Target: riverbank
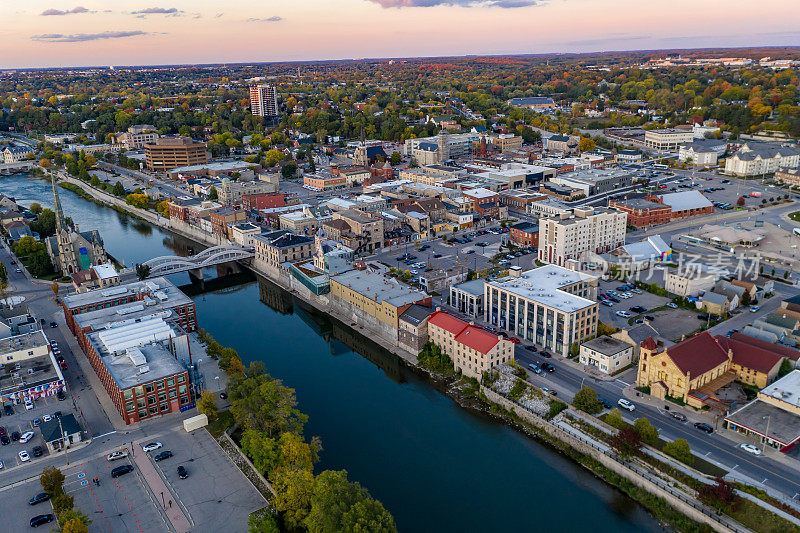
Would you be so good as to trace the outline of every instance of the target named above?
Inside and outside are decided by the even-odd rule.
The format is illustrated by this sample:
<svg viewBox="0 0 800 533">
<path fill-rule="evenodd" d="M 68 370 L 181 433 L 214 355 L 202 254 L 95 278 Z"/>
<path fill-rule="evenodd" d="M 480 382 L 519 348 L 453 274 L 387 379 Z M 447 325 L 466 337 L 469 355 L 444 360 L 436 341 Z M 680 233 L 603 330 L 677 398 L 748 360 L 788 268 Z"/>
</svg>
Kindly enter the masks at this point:
<svg viewBox="0 0 800 533">
<path fill-rule="evenodd" d="M 252 266 L 253 270 L 293 295 L 300 301 L 319 312 L 333 317 L 346 326 L 354 329 L 366 337 L 377 341 L 382 348 L 400 358 L 410 367 L 414 368 L 415 372 L 427 375 L 429 380 L 434 380 L 436 390 L 443 390 L 450 397 L 456 399 L 458 404 L 474 410 L 502 417 L 502 411 L 494 412 L 490 405 L 484 405 L 478 402 L 474 395 L 463 394 L 463 388 L 451 386 L 455 381 L 440 378 L 418 367 L 415 354 L 411 354 L 402 350 L 396 346 L 396 339 L 387 338 L 379 332 L 370 329 L 368 325 L 359 322 L 357 318 L 344 312 L 332 305 L 328 297 L 318 297 L 309 293 L 305 287 L 294 282 L 292 277 L 287 272 L 280 270 L 271 271 Z M 554 449 L 559 450 L 570 448 L 569 444 L 561 443 L 556 443 Z M 603 478 L 613 486 L 620 487 L 612 478 Z M 566 455 L 580 464 L 584 464 L 581 460 L 568 453 Z M 641 498 L 645 498 L 646 491 L 639 489 Z M 166 227 L 170 232 L 173 228 Z"/>
</svg>

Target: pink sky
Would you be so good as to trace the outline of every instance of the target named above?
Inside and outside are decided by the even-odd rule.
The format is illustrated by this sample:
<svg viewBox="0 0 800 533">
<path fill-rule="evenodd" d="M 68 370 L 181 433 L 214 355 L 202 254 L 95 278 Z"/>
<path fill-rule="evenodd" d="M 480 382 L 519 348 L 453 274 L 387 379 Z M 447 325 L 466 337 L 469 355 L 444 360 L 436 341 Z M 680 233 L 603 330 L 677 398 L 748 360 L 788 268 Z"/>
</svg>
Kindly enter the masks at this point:
<svg viewBox="0 0 800 533">
<path fill-rule="evenodd" d="M 796 0 L 761 0 L 756 8 L 751 0 L 296 0 L 232 0 L 222 3 L 215 0 L 180 0 L 100 2 L 96 0 L 28 0 L 24 2 L 0 1 L 0 68 L 63 66 L 240 62 L 481 54 L 508 54 L 706 47 L 800 45 L 800 32 L 791 18 L 771 15 L 796 11 Z"/>
</svg>

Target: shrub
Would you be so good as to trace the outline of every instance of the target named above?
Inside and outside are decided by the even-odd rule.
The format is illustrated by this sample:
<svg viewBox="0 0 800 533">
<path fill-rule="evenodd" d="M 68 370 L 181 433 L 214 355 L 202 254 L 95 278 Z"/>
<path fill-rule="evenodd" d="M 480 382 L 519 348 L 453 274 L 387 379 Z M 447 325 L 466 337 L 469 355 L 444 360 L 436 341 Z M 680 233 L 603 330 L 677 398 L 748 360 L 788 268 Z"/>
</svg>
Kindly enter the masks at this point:
<svg viewBox="0 0 800 533">
<path fill-rule="evenodd" d="M 692 465 L 695 460 L 688 443 L 685 439 L 676 439 L 676 440 L 666 443 L 661 451 L 688 465 Z"/>
<path fill-rule="evenodd" d="M 642 445 L 642 437 L 636 430 L 629 426 L 620 430 L 617 435 L 614 436 L 611 443 L 613 448 L 617 451 L 620 456 L 627 458 L 638 453 Z"/>
<path fill-rule="evenodd" d="M 656 446 L 658 443 L 659 434 L 657 429 L 645 418 L 640 418 L 635 421 L 633 428 L 641 435 L 643 442 L 652 446 Z"/>
<path fill-rule="evenodd" d="M 613 408 L 605 417 L 605 422 L 614 427 L 618 429 L 622 429 L 628 424 L 623 420 L 622 415 L 619 409 Z"/>
</svg>

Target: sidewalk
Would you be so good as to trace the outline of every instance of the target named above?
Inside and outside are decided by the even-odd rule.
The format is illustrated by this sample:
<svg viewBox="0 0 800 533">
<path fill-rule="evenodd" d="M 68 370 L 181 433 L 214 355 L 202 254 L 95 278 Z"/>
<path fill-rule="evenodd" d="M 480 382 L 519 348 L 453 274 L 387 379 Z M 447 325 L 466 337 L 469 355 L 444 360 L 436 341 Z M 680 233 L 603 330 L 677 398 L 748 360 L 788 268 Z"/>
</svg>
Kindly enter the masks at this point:
<svg viewBox="0 0 800 533">
<path fill-rule="evenodd" d="M 163 498 L 166 498 L 172 502 L 173 498 L 172 492 L 168 488 L 154 466 L 149 457 L 146 453 L 138 453 L 132 457 L 152 493 L 158 505 L 162 505 L 159 498 L 159 492 Z M 190 531 L 191 527 L 187 518 L 181 510 L 176 501 L 171 506 L 167 505 L 161 510 L 167 517 L 177 533 L 185 533 Z"/>
</svg>

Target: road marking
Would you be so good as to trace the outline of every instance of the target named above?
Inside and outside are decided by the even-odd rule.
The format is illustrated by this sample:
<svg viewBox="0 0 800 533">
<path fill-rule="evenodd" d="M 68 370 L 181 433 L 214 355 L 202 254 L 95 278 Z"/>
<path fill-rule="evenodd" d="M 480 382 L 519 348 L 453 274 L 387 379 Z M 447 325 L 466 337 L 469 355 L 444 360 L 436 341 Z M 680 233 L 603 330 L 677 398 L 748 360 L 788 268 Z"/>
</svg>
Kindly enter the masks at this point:
<svg viewBox="0 0 800 533">
<path fill-rule="evenodd" d="M 93 437 L 94 439 L 98 439 L 103 437 L 117 433 L 117 431 L 115 430 L 98 436 Z"/>
<path fill-rule="evenodd" d="M 763 478 L 765 479 L 760 483 L 765 484 L 766 484 L 767 480 L 767 478 Z"/>
</svg>

